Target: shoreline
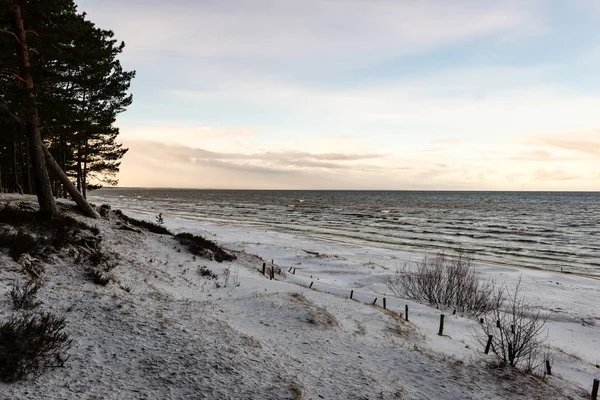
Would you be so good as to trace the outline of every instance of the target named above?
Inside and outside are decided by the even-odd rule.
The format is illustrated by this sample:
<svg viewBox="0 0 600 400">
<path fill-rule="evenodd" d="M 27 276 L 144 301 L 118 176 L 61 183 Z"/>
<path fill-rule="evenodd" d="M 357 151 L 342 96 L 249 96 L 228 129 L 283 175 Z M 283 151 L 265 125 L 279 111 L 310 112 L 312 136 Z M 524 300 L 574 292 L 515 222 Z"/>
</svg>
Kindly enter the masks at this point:
<svg viewBox="0 0 600 400">
<path fill-rule="evenodd" d="M 175 218 L 202 223 L 211 223 L 220 226 L 228 226 L 240 228 L 246 228 L 258 230 L 265 230 L 276 233 L 280 233 L 300 236 L 316 240 L 360 247 L 366 247 L 391 251 L 407 254 L 411 254 L 417 257 L 434 256 L 443 252 L 414 251 L 411 249 L 395 249 L 391 246 L 377 246 L 377 242 L 363 241 L 357 238 L 354 242 L 350 240 L 346 241 L 340 239 L 316 235 L 312 235 L 301 230 L 294 231 L 294 230 L 279 229 L 274 225 L 244 224 L 219 219 L 203 218 L 191 218 L 180 215 L 176 215 L 171 218 Z M 539 267 L 518 265 L 493 261 L 484 260 L 473 257 L 473 253 L 467 253 L 473 263 L 482 266 L 492 266 L 512 268 L 520 270 L 537 271 L 541 271 L 564 275 L 574 275 L 590 279 L 600 280 L 600 275 L 594 275 L 576 271 L 559 271 L 552 269 L 546 269 Z M 123 209 L 123 211 L 130 212 L 141 215 L 152 216 L 156 216 L 152 212 L 136 209 Z M 455 255 L 449 255 L 450 258 L 455 257 Z M 163 213 L 163 215 L 169 215 L 169 213 Z M 262 229 L 267 227 L 270 229 Z"/>
<path fill-rule="evenodd" d="M 542 379 L 505 370 L 490 369 L 472 333 L 482 328 L 478 320 L 408 300 L 391 292 L 386 283 L 400 263 L 416 258 L 415 254 L 265 230 L 163 216 L 165 228 L 175 234 L 185 232 L 211 240 L 237 256 L 235 261 L 221 263 L 189 252 L 174 236 L 124 227 L 120 216 L 112 211 L 110 219 L 84 220 L 99 231 L 105 256 L 117 262 L 110 268 L 114 281 L 102 286 L 85 279 L 85 265 L 63 252 L 45 263 L 46 279 L 40 293 L 41 309 L 65 316 L 75 341 L 66 368 L 48 371 L 38 379 L 11 385 L 0 384 L 0 392 L 13 399 L 28 393 L 52 399 L 75 397 L 133 398 L 144 392 L 155 398 L 202 396 L 209 398 L 233 398 L 227 393 L 235 393 L 245 398 L 295 398 L 285 392 L 303 393 L 301 398 L 348 398 L 357 393 L 364 398 L 402 399 L 479 399 L 485 393 L 491 399 L 530 399 L 565 398 L 586 389 L 598 372 L 600 320 L 596 307 L 600 300 L 600 283 L 580 276 L 486 265 L 483 274 L 500 276 L 508 286 L 523 276 L 523 292 L 531 302 L 552 312 L 548 325 L 548 345 L 552 348 L 554 376 Z M 22 279 L 18 263 L 0 251 L 0 261 L 9 267 L 0 270 L 1 290 L 8 294 L 11 282 Z M 263 263 L 281 270 L 271 280 L 260 271 Z M 154 222 L 155 215 L 126 212 L 129 217 Z M 439 315 L 446 313 L 445 335 L 438 335 Z M 0 308 L 0 316 L 6 318 L 14 312 L 6 301 Z M 410 306 L 410 323 L 400 318 L 406 306 Z M 12 200 L 34 203 L 35 199 L 12 196 Z M 382 298 L 387 298 L 387 309 L 383 310 Z M 436 389 L 442 383 L 445 392 Z M 127 381 L 117 379 L 127 374 Z"/>
</svg>

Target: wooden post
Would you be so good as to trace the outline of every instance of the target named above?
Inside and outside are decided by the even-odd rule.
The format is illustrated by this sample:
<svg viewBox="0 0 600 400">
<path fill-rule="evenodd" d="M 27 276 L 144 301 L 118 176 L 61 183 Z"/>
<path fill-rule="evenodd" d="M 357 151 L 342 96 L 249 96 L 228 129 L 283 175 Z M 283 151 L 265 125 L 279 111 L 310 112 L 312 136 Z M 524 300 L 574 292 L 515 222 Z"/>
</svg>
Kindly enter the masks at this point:
<svg viewBox="0 0 600 400">
<path fill-rule="evenodd" d="M 375 305 L 377 301 L 377 299 L 376 297 L 372 304 Z"/>
<path fill-rule="evenodd" d="M 289 272 L 291 272 L 292 268 L 291 266 L 288 271 Z"/>
<path fill-rule="evenodd" d="M 488 340 L 485 349 L 485 354 L 487 355 L 489 352 L 492 342 L 493 337 L 492 335 L 488 335 Z"/>
<path fill-rule="evenodd" d="M 353 290 L 351 290 L 350 297 L 350 299 L 353 299 Z"/>
<path fill-rule="evenodd" d="M 270 273 L 271 277 L 270 278 L 271 280 L 274 279 L 274 268 L 272 265 Z"/>
<path fill-rule="evenodd" d="M 546 367 L 546 371 L 547 375 L 552 375 L 551 365 L 550 360 L 546 359 L 545 362 Z"/>
<path fill-rule="evenodd" d="M 311 282 L 309 286 L 309 289 L 312 288 L 314 282 Z"/>
<path fill-rule="evenodd" d="M 405 320 L 408 321 L 409 321 L 409 320 L 408 311 L 409 313 L 408 305 L 405 305 Z"/>
<path fill-rule="evenodd" d="M 293 274 L 297 273 L 296 272 L 296 268 L 293 269 Z"/>
<path fill-rule="evenodd" d="M 599 387 L 600 385 L 600 380 L 598 379 L 594 379 L 592 391 L 592 400 L 597 400 Z"/>
<path fill-rule="evenodd" d="M 445 318 L 444 314 L 441 314 L 440 317 L 440 325 L 438 334 L 439 336 L 443 336 L 444 322 L 444 318 Z"/>
<path fill-rule="evenodd" d="M 386 309 L 386 299 L 384 296 L 383 301 L 383 308 Z"/>
<path fill-rule="evenodd" d="M 456 309 L 453 310 L 453 315 L 457 314 L 456 313 Z"/>
<path fill-rule="evenodd" d="M 263 263 L 262 268 L 262 274 L 265 275 L 266 269 L 266 263 Z"/>
</svg>

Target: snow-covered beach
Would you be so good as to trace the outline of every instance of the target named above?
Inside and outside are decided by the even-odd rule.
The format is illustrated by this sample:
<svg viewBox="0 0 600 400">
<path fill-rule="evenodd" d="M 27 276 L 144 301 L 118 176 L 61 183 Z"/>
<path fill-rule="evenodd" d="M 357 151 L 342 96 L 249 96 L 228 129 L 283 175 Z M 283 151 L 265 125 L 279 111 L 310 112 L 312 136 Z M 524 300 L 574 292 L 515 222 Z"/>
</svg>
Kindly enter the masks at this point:
<svg viewBox="0 0 600 400">
<path fill-rule="evenodd" d="M 174 232 L 190 232 L 215 241 L 237 254 L 237 261 L 220 263 L 197 258 L 169 236 L 118 229 L 115 219 L 90 222 L 99 228 L 104 249 L 117 254 L 118 264 L 112 272 L 115 281 L 101 287 L 85 280 L 80 266 L 66 258 L 56 256 L 46 266 L 46 282 L 39 295 L 42 309 L 66 316 L 73 343 L 65 368 L 51 369 L 37 379 L 11 384 L 0 384 L 1 398 L 76 398 L 97 399 L 177 398 L 432 399 L 579 398 L 590 394 L 592 380 L 600 375 L 599 322 L 600 281 L 586 277 L 478 263 L 478 270 L 510 286 L 521 276 L 523 292 L 529 301 L 552 313 L 548 325 L 554 375 L 543 379 L 485 367 L 483 349 L 474 341 L 472 333 L 480 328 L 478 321 L 393 296 L 387 285 L 390 276 L 405 263 L 421 257 L 416 254 L 322 240 L 272 231 L 163 216 L 165 226 Z M 18 264 L 0 252 L 2 292 L 6 294 L 12 281 L 22 279 Z M 446 313 L 445 336 L 437 336 L 440 313 Z M 272 280 L 262 274 L 262 263 L 279 271 Z M 7 295 L 0 313 L 3 320 L 12 313 Z M 126 212 L 130 217 L 155 221 L 155 215 Z M 23 197 L 3 195 L 2 201 L 20 201 Z M 399 317 L 409 305 L 410 323 Z M 215 275 L 207 277 L 197 271 L 204 266 Z M 387 311 L 380 307 L 385 296 Z"/>
</svg>

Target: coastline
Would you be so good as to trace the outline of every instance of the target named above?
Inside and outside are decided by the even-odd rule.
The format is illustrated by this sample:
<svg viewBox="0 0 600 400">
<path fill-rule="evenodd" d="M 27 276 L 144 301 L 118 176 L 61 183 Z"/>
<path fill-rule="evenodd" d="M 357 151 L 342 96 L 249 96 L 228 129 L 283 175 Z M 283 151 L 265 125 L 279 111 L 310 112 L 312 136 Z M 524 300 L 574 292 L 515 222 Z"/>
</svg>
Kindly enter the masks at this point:
<svg viewBox="0 0 600 400">
<path fill-rule="evenodd" d="M 119 219 L 86 221 L 98 227 L 103 238 L 103 248 L 119 257 L 112 283 L 100 287 L 84 280 L 80 265 L 66 258 L 55 258 L 46 265 L 46 282 L 40 296 L 43 309 L 63 314 L 68 318 L 68 329 L 76 339 L 67 368 L 48 371 L 36 381 L 27 381 L 9 386 L 0 383 L 0 393 L 10 398 L 51 393 L 50 399 L 97 396 L 106 399 L 139 398 L 140 392 L 156 398 L 203 396 L 210 398 L 347 398 L 358 395 L 368 398 L 443 399 L 467 398 L 480 399 L 483 392 L 491 399 L 532 399 L 567 398 L 584 392 L 598 372 L 599 317 L 595 310 L 600 290 L 599 281 L 573 275 L 525 270 L 524 293 L 534 302 L 554 312 L 549 326 L 555 375 L 544 380 L 486 368 L 482 351 L 474 342 L 472 332 L 480 328 L 478 321 L 458 315 L 446 315 L 446 336 L 437 336 L 439 314 L 447 312 L 391 295 L 385 282 L 402 262 L 416 258 L 415 254 L 316 239 L 260 229 L 163 217 L 165 226 L 174 233 L 185 232 L 202 235 L 238 255 L 236 262 L 220 263 L 193 256 L 171 236 L 119 229 Z M 9 292 L 9 283 L 19 278 L 18 265 L 0 252 L 0 261 L 9 267 L 1 271 L 2 292 Z M 508 284 L 524 272 L 511 267 L 487 266 L 484 273 L 503 277 Z M 271 280 L 260 273 L 262 263 L 282 271 Z M 156 216 L 125 212 L 128 216 L 154 222 Z M 398 319 L 407 304 L 410 308 L 410 323 Z M 3 318 L 11 314 L 7 301 L 0 311 Z M 34 202 L 32 197 L 12 196 L 12 200 Z M 382 297 L 387 297 L 387 311 L 382 310 Z M 197 271 L 204 268 L 210 272 L 207 277 Z M 353 289 L 355 302 L 348 298 Z M 0 195 L 2 202 L 10 197 Z"/>
</svg>

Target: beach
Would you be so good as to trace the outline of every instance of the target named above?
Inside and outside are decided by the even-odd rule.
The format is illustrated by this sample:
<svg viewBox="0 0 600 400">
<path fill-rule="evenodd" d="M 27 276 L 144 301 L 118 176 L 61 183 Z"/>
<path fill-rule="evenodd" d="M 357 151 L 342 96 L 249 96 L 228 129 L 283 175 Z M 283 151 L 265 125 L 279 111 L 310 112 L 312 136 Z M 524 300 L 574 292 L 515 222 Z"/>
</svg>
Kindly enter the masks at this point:
<svg viewBox="0 0 600 400">
<path fill-rule="evenodd" d="M 422 258 L 419 254 L 337 242 L 266 230 L 163 216 L 164 226 L 174 233 L 187 232 L 215 241 L 237 256 L 236 261 L 220 263 L 192 255 L 170 235 L 159 235 L 139 229 L 123 230 L 121 222 L 111 213 L 111 220 L 90 221 L 99 229 L 104 249 L 119 261 L 112 271 L 114 279 L 104 287 L 85 280 L 81 265 L 58 255 L 46 264 L 46 281 L 40 295 L 42 309 L 66 316 L 68 330 L 74 340 L 66 367 L 49 370 L 35 380 L 0 385 L 0 394 L 6 398 L 101 398 L 105 399 L 164 398 L 259 398 L 344 399 L 348 398 L 419 399 L 529 399 L 572 398 L 589 393 L 593 379 L 598 376 L 598 315 L 596 311 L 600 281 L 587 277 L 503 266 L 476 264 L 478 270 L 510 286 L 521 276 L 523 292 L 529 301 L 552 313 L 547 326 L 554 375 L 542 378 L 508 369 L 489 368 L 482 348 L 473 340 L 480 322 L 446 309 L 438 309 L 393 295 L 386 282 L 405 263 Z M 18 264 L 2 254 L 2 290 L 8 294 L 10 282 L 20 278 Z M 157 216 L 124 211 L 128 217 L 155 222 Z M 445 314 L 444 336 L 438 335 L 440 315 Z M 0 314 L 3 319 L 12 314 L 7 301 Z M 20 201 L 24 197 L 2 195 L 2 201 Z M 406 305 L 409 309 L 409 322 L 403 316 Z M 270 268 L 274 269 L 274 280 L 269 279 Z"/>
</svg>

